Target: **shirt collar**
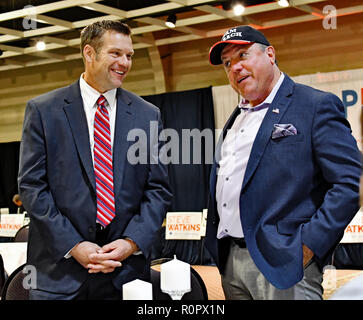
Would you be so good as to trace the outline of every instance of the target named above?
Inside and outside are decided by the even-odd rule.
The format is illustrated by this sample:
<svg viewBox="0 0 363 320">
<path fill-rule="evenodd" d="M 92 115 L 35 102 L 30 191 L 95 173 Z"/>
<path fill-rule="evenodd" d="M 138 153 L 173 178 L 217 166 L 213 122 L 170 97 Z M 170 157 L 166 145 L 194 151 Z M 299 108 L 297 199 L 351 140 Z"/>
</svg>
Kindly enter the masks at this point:
<svg viewBox="0 0 363 320">
<path fill-rule="evenodd" d="M 100 93 L 86 82 L 83 78 L 83 72 L 80 77 L 80 89 L 82 97 L 86 103 L 86 107 L 92 108 L 96 108 L 96 103 L 101 94 L 102 95 L 106 98 L 106 99 L 111 109 L 115 107 L 116 106 L 115 99 L 116 101 L 116 96 L 117 88 L 112 89 L 104 93 Z"/>
<path fill-rule="evenodd" d="M 273 101 L 277 93 L 277 92 L 281 85 L 284 79 L 284 73 L 281 72 L 280 76 L 277 82 L 268 96 L 263 102 L 258 105 L 254 107 L 251 106 L 247 100 L 243 99 L 240 101 L 239 106 L 242 110 L 246 110 L 257 111 L 267 108 Z"/>
</svg>

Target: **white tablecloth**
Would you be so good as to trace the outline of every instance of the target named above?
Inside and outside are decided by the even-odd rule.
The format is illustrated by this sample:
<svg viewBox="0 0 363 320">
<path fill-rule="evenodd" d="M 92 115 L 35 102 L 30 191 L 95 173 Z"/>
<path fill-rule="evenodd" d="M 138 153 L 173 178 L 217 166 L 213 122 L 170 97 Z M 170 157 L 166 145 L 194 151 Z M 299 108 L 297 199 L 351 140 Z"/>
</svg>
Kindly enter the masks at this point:
<svg viewBox="0 0 363 320">
<path fill-rule="evenodd" d="M 17 267 L 18 267 L 26 262 L 27 242 L 8 242 L 4 243 L 0 243 L 0 253 L 3 259 L 5 269 L 9 276 Z"/>
</svg>

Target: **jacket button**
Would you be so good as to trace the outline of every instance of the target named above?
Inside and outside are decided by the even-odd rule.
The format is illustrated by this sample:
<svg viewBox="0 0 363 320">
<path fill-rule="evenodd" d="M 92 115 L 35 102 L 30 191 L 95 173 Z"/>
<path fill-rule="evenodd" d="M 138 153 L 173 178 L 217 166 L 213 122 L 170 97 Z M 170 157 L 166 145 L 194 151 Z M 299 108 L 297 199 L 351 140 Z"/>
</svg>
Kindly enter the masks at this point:
<svg viewBox="0 0 363 320">
<path fill-rule="evenodd" d="M 94 229 L 91 225 L 88 229 L 89 233 L 93 233 L 94 231 Z"/>
</svg>

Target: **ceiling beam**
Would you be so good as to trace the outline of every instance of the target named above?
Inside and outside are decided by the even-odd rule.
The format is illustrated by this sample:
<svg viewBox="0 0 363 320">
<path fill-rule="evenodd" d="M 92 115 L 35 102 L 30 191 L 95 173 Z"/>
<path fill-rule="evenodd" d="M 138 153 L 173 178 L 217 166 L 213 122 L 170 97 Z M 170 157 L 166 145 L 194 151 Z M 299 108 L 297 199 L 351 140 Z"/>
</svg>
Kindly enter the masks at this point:
<svg viewBox="0 0 363 320">
<path fill-rule="evenodd" d="M 58 60 L 63 61 L 66 59 L 64 55 L 57 54 L 47 51 L 36 51 L 38 52 L 34 52 L 30 53 L 30 55 L 44 58 L 49 58 Z"/>
<path fill-rule="evenodd" d="M 60 38 L 56 37 L 49 36 L 46 36 L 42 37 L 43 41 L 47 43 L 55 43 L 66 46 L 71 46 L 70 41 L 70 40 Z"/>
<path fill-rule="evenodd" d="M 259 28 L 265 29 L 285 25 L 322 19 L 321 12 L 310 5 L 325 0 L 290 0 L 290 4 L 297 9 L 309 13 L 305 15 L 274 20 L 262 23 L 253 19 L 248 15 L 282 9 L 277 3 L 268 3 L 256 6 L 246 7 L 243 17 L 233 17 L 232 13 L 210 5 L 210 0 L 167 0 L 168 2 L 163 4 L 130 11 L 121 10 L 100 4 L 95 0 L 63 0 L 40 6 L 35 7 L 38 20 L 53 25 L 33 30 L 20 31 L 6 28 L 0 28 L 0 32 L 5 34 L 0 36 L 0 43 L 11 41 L 18 39 L 43 36 L 47 44 L 46 50 L 39 53 L 34 47 L 26 48 L 21 48 L 13 46 L 1 47 L 4 52 L 2 58 L 9 58 L 26 54 L 42 56 L 50 59 L 44 59 L 45 63 L 59 62 L 59 60 L 80 59 L 80 54 L 73 54 L 63 56 L 46 51 L 70 46 L 74 47 L 80 45 L 80 38 L 66 40 L 51 35 L 53 34 L 83 27 L 93 22 L 105 19 L 118 20 L 122 18 L 132 19 L 148 25 L 132 28 L 132 37 L 138 43 L 134 44 L 135 49 L 147 48 L 186 41 L 223 35 L 226 29 L 220 29 L 205 31 L 193 26 L 225 19 L 233 19 L 239 22 L 244 21 Z M 183 7 L 184 6 L 192 6 L 196 9 L 208 13 L 195 17 L 179 19 L 174 30 L 186 33 L 185 35 L 168 37 L 156 40 L 151 40 L 143 34 L 167 29 L 163 20 L 146 16 L 150 14 L 162 14 L 166 11 Z M 60 19 L 52 18 L 42 14 L 46 12 L 74 6 L 75 5 L 107 14 L 99 17 L 72 22 Z M 363 12 L 363 4 L 346 8 L 337 8 L 337 16 L 352 14 Z M 30 15 L 29 11 L 23 10 L 21 14 L 18 9 L 8 13 L 12 16 L 20 15 L 19 17 Z M 0 15 L 0 21 L 9 20 L 5 13 Z M 35 60 L 35 65 L 41 64 L 41 60 Z M 32 62 L 27 62 L 25 66 L 33 66 Z M 18 65 L 25 65 L 22 61 Z"/>
<path fill-rule="evenodd" d="M 15 37 L 20 38 L 24 36 L 24 33 L 21 31 L 16 30 L 2 27 L 0 27 L 0 33 L 7 35 L 10 35 Z"/>
<path fill-rule="evenodd" d="M 51 17 L 40 14 L 34 17 L 34 21 L 35 20 L 39 22 L 48 24 L 52 25 L 61 26 L 65 28 L 72 29 L 73 29 L 73 23 L 68 21 Z"/>
<path fill-rule="evenodd" d="M 115 15 L 121 18 L 122 19 L 127 18 L 127 11 L 122 10 L 108 6 L 96 3 L 89 3 L 91 4 L 81 5 L 79 6 L 82 7 L 82 8 L 94 11 L 96 11 L 110 15 Z"/>
<path fill-rule="evenodd" d="M 180 4 L 180 5 L 185 6 L 194 6 L 206 3 L 211 3 L 211 1 L 209 0 L 165 0 L 167 1 Z"/>
<path fill-rule="evenodd" d="M 324 15 L 322 11 L 309 5 L 301 5 L 299 6 L 292 6 L 295 8 L 299 10 L 310 14 L 316 16 L 320 18 L 324 18 Z"/>
<path fill-rule="evenodd" d="M 4 51 L 8 51 L 15 52 L 20 54 L 24 54 L 24 48 L 13 46 L 0 44 L 0 49 Z"/>
<path fill-rule="evenodd" d="M 156 5 L 142 8 L 142 9 L 131 10 L 127 12 L 127 18 L 132 18 L 150 15 L 150 14 L 154 14 L 160 12 L 168 11 L 182 7 L 182 5 L 175 3 L 166 3 L 164 4 Z"/>
<path fill-rule="evenodd" d="M 22 62 L 17 60 L 7 58 L 3 60 L 5 64 L 5 65 L 9 65 L 21 67 L 26 67 L 27 63 L 26 62 Z"/>
<path fill-rule="evenodd" d="M 155 40 L 154 39 L 149 37 L 143 36 L 132 35 L 132 39 L 138 43 L 143 43 L 148 44 L 152 46 L 153 46 L 157 45 L 155 44 Z"/>
<path fill-rule="evenodd" d="M 151 25 L 155 25 L 161 27 L 163 28 L 161 29 L 170 29 L 165 25 L 165 21 L 163 20 L 149 17 L 145 17 L 143 18 L 139 18 L 133 19 L 136 21 Z M 179 31 L 181 32 L 194 34 L 198 35 L 202 37 L 206 35 L 206 32 L 204 32 L 201 30 L 195 28 L 184 26 L 180 26 L 176 25 L 176 26 L 173 30 Z"/>
<path fill-rule="evenodd" d="M 72 7 L 83 4 L 96 2 L 101 0 L 62 0 L 64 1 L 59 1 L 37 6 L 30 6 L 25 9 L 21 9 L 3 13 L 0 14 L 0 21 L 5 21 L 14 19 L 21 18 L 28 16 L 30 17 L 44 13 Z"/>
</svg>

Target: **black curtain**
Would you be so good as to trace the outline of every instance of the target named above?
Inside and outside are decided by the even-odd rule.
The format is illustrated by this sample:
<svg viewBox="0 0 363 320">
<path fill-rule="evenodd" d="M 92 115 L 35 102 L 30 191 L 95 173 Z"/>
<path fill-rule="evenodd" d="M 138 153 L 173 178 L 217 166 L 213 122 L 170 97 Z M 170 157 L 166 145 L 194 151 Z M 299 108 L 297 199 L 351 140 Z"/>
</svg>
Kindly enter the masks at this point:
<svg viewBox="0 0 363 320">
<path fill-rule="evenodd" d="M 339 269 L 356 269 L 360 270 L 363 269 L 363 248 L 362 243 L 340 243 L 336 248 L 333 255 L 332 261 L 332 265 Z"/>
<path fill-rule="evenodd" d="M 212 88 L 207 88 L 147 96 L 142 97 L 146 100 L 157 106 L 161 112 L 164 129 L 171 129 L 178 133 L 179 141 L 179 160 L 168 165 L 170 182 L 174 197 L 169 211 L 201 211 L 206 208 L 209 194 L 209 177 L 211 166 L 211 159 L 210 154 L 214 155 L 214 120 Z M 203 241 L 191 240 L 165 240 L 165 228 L 162 228 L 153 254 L 153 258 L 170 257 L 171 259 L 175 253 L 177 258 L 192 264 L 212 264 L 211 258 L 208 252 L 204 249 L 204 245 Z M 182 140 L 183 132 L 192 132 L 193 129 L 201 133 L 205 130 L 206 136 L 201 135 L 200 153 L 198 154 L 193 152 L 193 146 L 198 143 L 198 139 L 190 139 L 190 144 L 189 149 L 183 148 Z M 185 157 L 187 152 L 189 152 L 190 157 Z M 194 163 L 200 159 L 200 163 Z"/>
<path fill-rule="evenodd" d="M 16 213 L 18 208 L 12 201 L 13 196 L 18 193 L 17 181 L 17 177 L 19 164 L 19 152 L 20 142 L 12 142 L 8 143 L 0 143 L 0 208 L 9 208 L 10 213 Z"/>
</svg>

